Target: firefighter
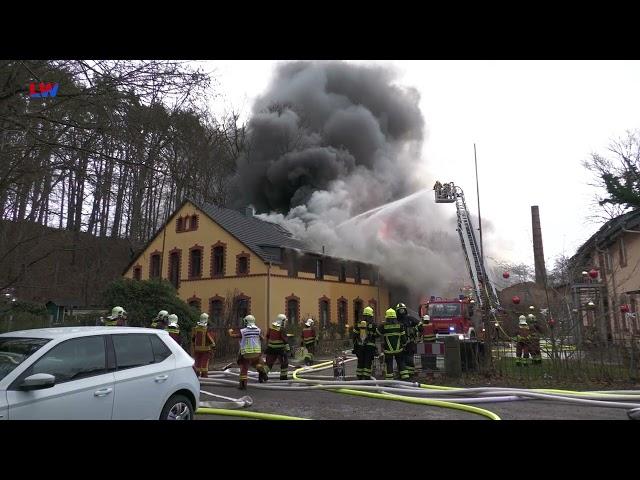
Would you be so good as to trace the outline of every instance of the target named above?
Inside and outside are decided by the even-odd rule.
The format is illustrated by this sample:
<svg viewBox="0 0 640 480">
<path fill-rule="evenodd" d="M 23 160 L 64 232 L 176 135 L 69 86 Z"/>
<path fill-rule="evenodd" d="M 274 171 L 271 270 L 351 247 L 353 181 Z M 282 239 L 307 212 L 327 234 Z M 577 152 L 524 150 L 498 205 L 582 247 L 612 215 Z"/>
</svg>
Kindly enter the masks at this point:
<svg viewBox="0 0 640 480">
<path fill-rule="evenodd" d="M 395 308 L 395 309 L 399 323 L 403 326 L 407 337 L 407 342 L 405 346 L 404 353 L 405 357 L 404 362 L 410 377 L 413 380 L 416 374 L 415 369 L 415 363 L 414 356 L 417 351 L 417 347 L 416 343 L 418 338 L 418 333 L 421 328 L 419 320 L 414 317 L 409 315 L 405 303 L 398 303 Z"/>
<path fill-rule="evenodd" d="M 519 366 L 521 365 L 526 366 L 528 365 L 529 353 L 529 341 L 530 331 L 527 322 L 526 317 L 522 314 L 519 318 L 519 326 L 518 333 L 516 339 L 516 365 Z"/>
<path fill-rule="evenodd" d="M 176 314 L 172 314 L 167 317 L 168 325 L 166 329 L 171 337 L 181 346 L 181 338 L 180 331 L 178 323 L 178 317 Z"/>
<path fill-rule="evenodd" d="M 430 321 L 430 315 L 423 315 L 420 327 L 420 333 L 422 342 L 426 344 L 433 345 L 436 341 L 436 335 L 434 325 Z M 426 353 L 428 351 L 432 351 L 431 346 L 425 345 L 425 351 L 423 368 L 434 370 L 437 368 L 437 358 L 435 355 Z"/>
<path fill-rule="evenodd" d="M 542 364 L 540 342 L 540 338 L 542 331 L 542 327 L 533 314 L 529 314 L 527 317 L 527 321 L 529 328 L 530 332 L 529 337 L 530 338 L 529 345 L 529 352 L 530 350 L 532 364 Z"/>
<path fill-rule="evenodd" d="M 306 350 L 304 360 L 305 365 L 312 365 L 315 353 L 316 346 L 319 341 L 315 328 L 313 327 L 314 323 L 313 319 L 309 318 L 305 323 L 305 327 L 302 331 L 302 339 L 301 346 L 305 347 Z"/>
<path fill-rule="evenodd" d="M 165 310 L 162 310 L 158 312 L 157 316 L 153 319 L 151 324 L 151 328 L 165 330 L 167 327 L 168 322 L 167 321 L 167 317 L 169 316 L 169 312 Z"/>
<path fill-rule="evenodd" d="M 353 353 L 357 355 L 358 360 L 356 374 L 358 380 L 367 380 L 371 378 L 372 374 L 372 365 L 374 357 L 376 356 L 377 350 L 375 341 L 378 336 L 374 318 L 374 312 L 373 308 L 368 306 L 363 309 L 363 320 L 354 326 L 352 336 L 354 344 Z"/>
<path fill-rule="evenodd" d="M 269 379 L 262 360 L 262 344 L 263 337 L 260 329 L 255 323 L 255 317 L 252 315 L 248 315 L 242 319 L 243 328 L 241 328 L 240 333 L 235 333 L 233 329 L 228 330 L 229 335 L 234 338 L 240 338 L 240 349 L 237 362 L 241 368 L 238 388 L 242 390 L 246 390 L 248 377 L 248 366 L 252 366 L 258 371 L 260 384 Z"/>
<path fill-rule="evenodd" d="M 284 314 L 279 314 L 276 319 L 271 325 L 267 332 L 266 338 L 267 342 L 266 355 L 266 370 L 268 374 L 277 360 L 280 364 L 280 380 L 287 380 L 288 368 L 288 354 L 290 351 L 290 346 L 287 340 L 285 329 L 287 318 Z"/>
<path fill-rule="evenodd" d="M 112 313 L 110 316 L 101 319 L 105 326 L 126 326 L 127 313 L 121 306 L 117 306 L 112 309 Z"/>
<path fill-rule="evenodd" d="M 215 347 L 215 341 L 212 335 L 207 329 L 209 316 L 207 313 L 202 313 L 196 327 L 192 330 L 192 351 L 194 352 L 196 373 L 198 377 L 207 378 L 208 376 L 209 363 Z"/>
<path fill-rule="evenodd" d="M 378 334 L 382 337 L 383 349 L 386 366 L 385 379 L 393 379 L 393 360 L 395 359 L 398 369 L 400 379 L 409 381 L 409 374 L 404 364 L 404 347 L 406 343 L 406 333 L 400 323 L 398 323 L 396 311 L 390 307 L 385 314 L 385 322 L 377 328 Z"/>
</svg>

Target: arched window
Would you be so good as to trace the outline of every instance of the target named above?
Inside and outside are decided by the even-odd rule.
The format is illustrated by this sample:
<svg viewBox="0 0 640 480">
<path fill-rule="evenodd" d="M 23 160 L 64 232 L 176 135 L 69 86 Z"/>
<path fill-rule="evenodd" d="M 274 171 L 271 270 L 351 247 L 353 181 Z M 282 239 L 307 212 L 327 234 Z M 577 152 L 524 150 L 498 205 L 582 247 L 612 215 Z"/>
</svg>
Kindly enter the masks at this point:
<svg viewBox="0 0 640 480">
<path fill-rule="evenodd" d="M 190 230 L 197 230 L 198 226 L 198 216 L 195 214 L 188 218 L 190 218 Z"/>
<path fill-rule="evenodd" d="M 211 275 L 212 277 L 221 276 L 225 276 L 225 244 L 219 242 L 212 246 L 212 254 Z"/>
<path fill-rule="evenodd" d="M 196 309 L 196 310 L 200 311 L 201 305 L 201 299 L 197 297 L 194 296 L 188 299 L 188 305 L 191 307 Z"/>
<path fill-rule="evenodd" d="M 353 303 L 354 307 L 354 323 L 360 322 L 362 320 L 363 302 L 360 298 L 356 298 Z"/>
<path fill-rule="evenodd" d="M 136 280 L 141 280 L 142 276 L 142 267 L 140 266 L 136 266 L 134 269 L 133 274 L 133 278 Z"/>
<path fill-rule="evenodd" d="M 319 312 L 320 326 L 323 331 L 328 328 L 330 321 L 330 299 L 325 296 L 319 299 Z"/>
<path fill-rule="evenodd" d="M 250 264 L 250 257 L 248 253 L 241 252 L 243 253 L 237 255 L 236 274 L 239 275 L 245 275 L 249 274 Z"/>
<path fill-rule="evenodd" d="M 179 217 L 176 221 L 176 230 L 177 232 L 181 232 L 184 231 L 185 227 L 184 223 L 185 225 L 184 219 L 183 217 Z"/>
<path fill-rule="evenodd" d="M 343 331 L 345 326 L 348 322 L 348 311 L 347 300 L 343 297 L 338 300 L 338 323 Z"/>
<path fill-rule="evenodd" d="M 189 249 L 189 278 L 202 278 L 202 256 L 203 247 L 196 246 Z"/>
<path fill-rule="evenodd" d="M 180 271 L 181 263 L 180 259 L 181 255 L 181 249 L 175 249 L 170 252 L 169 259 L 169 279 L 173 286 L 178 290 L 180 283 Z"/>
<path fill-rule="evenodd" d="M 290 325 L 295 325 L 299 323 L 300 317 L 300 299 L 293 294 L 285 299 L 285 313 L 288 319 Z"/>
<path fill-rule="evenodd" d="M 151 255 L 150 264 L 150 278 L 160 278 L 161 274 L 160 270 L 160 266 L 161 260 L 160 253 L 155 253 Z"/>
<path fill-rule="evenodd" d="M 218 327 L 223 326 L 224 306 L 224 298 L 216 296 L 210 299 L 210 308 L 209 310 L 210 320 L 213 326 Z"/>
<path fill-rule="evenodd" d="M 235 318 L 235 326 L 241 326 L 243 318 L 250 314 L 250 298 L 244 295 L 240 295 L 235 298 L 234 309 L 236 313 Z"/>
</svg>

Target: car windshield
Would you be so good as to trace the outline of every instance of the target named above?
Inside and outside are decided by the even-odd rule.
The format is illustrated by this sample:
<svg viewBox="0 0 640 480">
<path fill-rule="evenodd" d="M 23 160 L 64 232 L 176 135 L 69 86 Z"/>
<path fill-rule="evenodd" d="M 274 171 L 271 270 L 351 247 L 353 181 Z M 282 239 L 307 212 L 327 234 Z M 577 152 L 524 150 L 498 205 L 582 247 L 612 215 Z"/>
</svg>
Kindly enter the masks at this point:
<svg viewBox="0 0 640 480">
<path fill-rule="evenodd" d="M 430 317 L 439 318 L 444 318 L 459 317 L 461 314 L 461 304 L 457 303 L 434 303 L 429 305 L 429 313 Z"/>
<path fill-rule="evenodd" d="M 0 337 L 0 381 L 4 378 L 27 358 L 34 353 L 44 345 L 50 341 L 50 339 L 34 338 L 6 337 Z"/>
</svg>

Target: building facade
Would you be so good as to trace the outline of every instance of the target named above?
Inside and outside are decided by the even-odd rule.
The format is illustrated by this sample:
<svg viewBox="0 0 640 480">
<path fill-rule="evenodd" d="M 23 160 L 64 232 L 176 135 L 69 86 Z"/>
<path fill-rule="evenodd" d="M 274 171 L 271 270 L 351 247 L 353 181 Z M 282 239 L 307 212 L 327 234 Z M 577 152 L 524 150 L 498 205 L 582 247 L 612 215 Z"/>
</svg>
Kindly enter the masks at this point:
<svg viewBox="0 0 640 480">
<path fill-rule="evenodd" d="M 176 288 L 181 299 L 202 311 L 209 313 L 212 324 L 217 327 L 239 325 L 241 318 L 248 314 L 254 315 L 260 328 L 264 328 L 280 313 L 284 313 L 295 323 L 312 317 L 321 331 L 333 328 L 340 330 L 360 316 L 363 308 L 369 305 L 374 308 L 378 322 L 384 317 L 379 314 L 389 307 L 389 294 L 376 266 L 366 263 L 332 257 L 312 250 L 280 226 L 255 217 L 252 209 L 247 209 L 244 213 L 188 200 L 181 205 L 160 230 L 134 259 L 123 274 L 126 278 L 144 280 L 155 278 L 169 279 Z"/>
<path fill-rule="evenodd" d="M 582 246 L 571 260 L 574 296 L 574 308 L 579 310 L 583 326 L 600 329 L 600 336 L 615 341 L 619 340 L 624 341 L 634 336 L 640 335 L 640 322 L 638 311 L 640 304 L 640 211 L 632 211 L 608 221 Z M 582 273 L 594 269 L 598 272 L 598 277 L 594 279 Z M 585 303 L 594 302 L 595 308 L 585 308 Z M 604 325 L 598 325 L 598 316 L 605 319 Z"/>
</svg>

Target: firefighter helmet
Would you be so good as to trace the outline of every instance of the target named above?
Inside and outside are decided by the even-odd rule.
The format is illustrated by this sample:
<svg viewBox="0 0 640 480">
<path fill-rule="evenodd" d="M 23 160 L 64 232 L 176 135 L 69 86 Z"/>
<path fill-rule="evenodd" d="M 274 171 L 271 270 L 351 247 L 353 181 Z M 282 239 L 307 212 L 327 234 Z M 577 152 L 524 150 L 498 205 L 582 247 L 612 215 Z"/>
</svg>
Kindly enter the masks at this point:
<svg viewBox="0 0 640 480">
<path fill-rule="evenodd" d="M 430 316 L 428 315 L 424 315 L 422 318 L 422 319 L 425 324 L 429 324 L 430 322 Z"/>
<path fill-rule="evenodd" d="M 117 306 L 112 309 L 112 313 L 111 317 L 114 318 L 126 317 L 127 313 L 123 308 L 124 307 Z"/>
<path fill-rule="evenodd" d="M 255 328 L 255 317 L 252 315 L 248 315 L 243 318 L 243 326 L 251 328 L 251 327 Z"/>
<path fill-rule="evenodd" d="M 359 327 L 364 328 L 366 328 L 367 324 L 368 323 L 364 320 L 363 320 L 359 322 Z"/>
<path fill-rule="evenodd" d="M 165 310 L 158 311 L 157 318 L 161 320 L 167 319 L 165 318 L 169 316 L 169 312 Z"/>
<path fill-rule="evenodd" d="M 397 319 L 397 315 L 395 310 L 393 308 L 389 308 L 386 312 L 385 314 L 385 318 L 388 319 Z"/>
<path fill-rule="evenodd" d="M 274 326 L 281 327 L 285 326 L 287 321 L 287 318 L 285 314 L 278 314 L 275 321 L 274 321 L 272 325 Z"/>
<path fill-rule="evenodd" d="M 208 324 L 209 315 L 206 313 L 202 313 L 198 322 L 199 327 L 200 326 L 207 326 Z"/>
<path fill-rule="evenodd" d="M 305 322 L 305 324 L 307 327 L 311 327 L 314 323 L 314 320 L 310 318 Z"/>
<path fill-rule="evenodd" d="M 403 303 L 398 303 L 395 308 L 395 309 L 398 314 L 405 315 L 407 314 L 407 308 L 405 304 Z"/>
<path fill-rule="evenodd" d="M 527 325 L 526 317 L 524 315 L 520 315 L 519 318 L 519 325 Z"/>
<path fill-rule="evenodd" d="M 528 314 L 527 317 L 528 320 L 531 321 L 535 321 L 535 316 L 532 314 Z"/>
<path fill-rule="evenodd" d="M 176 314 L 172 314 L 168 316 L 169 326 L 170 327 L 178 327 L 178 317 Z"/>
<path fill-rule="evenodd" d="M 374 311 L 372 307 L 368 306 L 363 309 L 363 316 L 369 316 L 373 317 L 374 315 Z"/>
</svg>

